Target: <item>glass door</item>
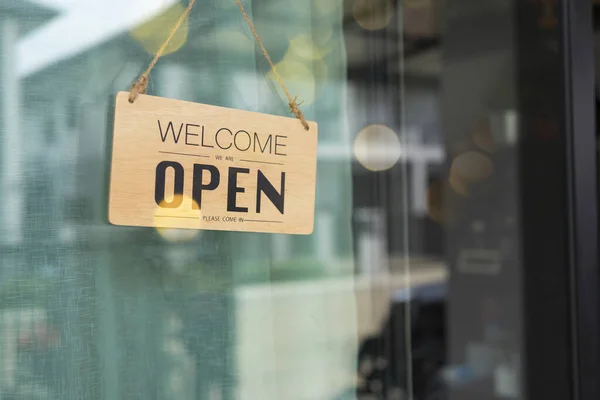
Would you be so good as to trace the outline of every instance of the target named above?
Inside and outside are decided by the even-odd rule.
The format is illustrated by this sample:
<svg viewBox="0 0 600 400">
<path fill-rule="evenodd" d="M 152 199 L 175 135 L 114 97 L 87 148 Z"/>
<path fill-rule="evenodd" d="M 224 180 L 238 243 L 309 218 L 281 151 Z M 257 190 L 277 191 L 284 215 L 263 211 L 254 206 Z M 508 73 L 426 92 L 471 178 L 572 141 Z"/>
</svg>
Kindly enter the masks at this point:
<svg viewBox="0 0 600 400">
<path fill-rule="evenodd" d="M 111 226 L 107 219 L 114 95 L 129 88 L 160 47 L 188 3 L 182 0 L 0 0 L 0 222 L 0 399 L 105 400 L 342 400 L 597 399 L 598 330 L 595 138 L 593 134 L 593 71 L 590 2 L 426 0 L 243 0 L 244 5 L 286 85 L 300 101 L 307 118 L 319 123 L 319 134 L 314 233 L 306 236 Z M 234 0 L 197 1 L 151 75 L 148 94 L 288 117 L 286 100 Z"/>
</svg>

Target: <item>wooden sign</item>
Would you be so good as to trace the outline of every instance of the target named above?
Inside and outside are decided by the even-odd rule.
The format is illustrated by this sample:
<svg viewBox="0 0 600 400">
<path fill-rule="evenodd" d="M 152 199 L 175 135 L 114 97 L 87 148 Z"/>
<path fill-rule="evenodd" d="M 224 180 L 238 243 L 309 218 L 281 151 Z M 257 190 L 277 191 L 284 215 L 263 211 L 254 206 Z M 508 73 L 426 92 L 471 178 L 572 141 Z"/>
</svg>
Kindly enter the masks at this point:
<svg viewBox="0 0 600 400">
<path fill-rule="evenodd" d="M 299 234 L 309 234 L 313 232 L 318 128 L 316 123 L 309 122 L 310 129 L 306 131 L 297 119 L 142 95 L 138 96 L 133 104 L 128 101 L 129 92 L 120 92 L 116 99 L 109 206 L 109 221 L 115 225 Z"/>
</svg>

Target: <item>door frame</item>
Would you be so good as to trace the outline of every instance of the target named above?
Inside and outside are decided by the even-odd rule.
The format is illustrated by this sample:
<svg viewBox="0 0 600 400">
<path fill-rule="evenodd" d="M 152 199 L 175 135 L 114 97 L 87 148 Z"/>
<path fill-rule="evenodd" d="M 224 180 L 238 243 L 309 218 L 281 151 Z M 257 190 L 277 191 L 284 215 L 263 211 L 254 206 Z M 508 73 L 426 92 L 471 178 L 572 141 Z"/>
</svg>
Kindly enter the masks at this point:
<svg viewBox="0 0 600 400">
<path fill-rule="evenodd" d="M 594 38 L 592 12 L 592 0 L 566 0 L 561 2 L 562 53 L 564 57 L 565 109 L 566 116 L 565 132 L 567 136 L 567 180 L 569 197 L 569 236 L 573 338 L 573 366 L 574 398 L 580 400 L 591 400 L 600 398 L 600 384 L 597 379 L 600 372 L 600 298 L 598 294 L 600 287 L 598 256 L 598 181 L 596 123 Z"/>
</svg>

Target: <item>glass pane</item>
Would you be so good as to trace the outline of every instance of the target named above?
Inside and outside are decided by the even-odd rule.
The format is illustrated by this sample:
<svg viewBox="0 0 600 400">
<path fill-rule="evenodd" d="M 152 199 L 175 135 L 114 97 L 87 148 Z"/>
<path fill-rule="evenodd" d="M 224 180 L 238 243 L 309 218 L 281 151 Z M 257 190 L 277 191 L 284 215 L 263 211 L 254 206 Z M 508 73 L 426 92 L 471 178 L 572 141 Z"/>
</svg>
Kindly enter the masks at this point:
<svg viewBox="0 0 600 400">
<path fill-rule="evenodd" d="M 314 234 L 304 236 L 109 226 L 106 216 L 114 94 L 131 86 L 169 34 L 187 3 L 173 0 L 0 0 L 0 156 L 1 229 L 0 312 L 0 399 L 178 399 L 227 400 L 472 399 L 521 398 L 521 279 L 519 261 L 518 103 L 516 29 L 517 13 L 511 4 L 492 0 L 478 2 L 429 0 L 243 0 L 244 5 L 291 93 L 299 99 L 307 118 L 319 123 L 318 168 Z M 153 71 L 148 90 L 151 95 L 286 116 L 290 115 L 285 97 L 233 0 L 198 1 Z M 555 30 L 554 9 L 544 6 L 540 26 Z"/>
</svg>

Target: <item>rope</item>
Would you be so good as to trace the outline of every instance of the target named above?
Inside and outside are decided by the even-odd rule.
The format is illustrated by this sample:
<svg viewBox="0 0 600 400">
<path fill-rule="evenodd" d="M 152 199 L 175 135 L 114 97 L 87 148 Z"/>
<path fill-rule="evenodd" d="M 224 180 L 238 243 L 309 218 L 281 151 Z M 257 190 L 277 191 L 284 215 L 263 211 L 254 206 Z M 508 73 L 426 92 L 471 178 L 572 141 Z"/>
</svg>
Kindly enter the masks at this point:
<svg viewBox="0 0 600 400">
<path fill-rule="evenodd" d="M 151 72 L 156 65 L 159 59 L 163 56 L 166 49 L 185 19 L 189 14 L 196 1 L 197 0 L 190 0 L 188 6 L 184 11 L 177 22 L 172 29 L 169 35 L 165 41 L 161 46 L 152 61 L 144 72 L 132 86 L 130 91 L 129 102 L 133 103 L 136 99 L 138 95 L 146 93 L 149 80 L 149 76 Z"/>
<path fill-rule="evenodd" d="M 279 75 L 273 62 L 262 42 L 253 24 L 244 9 L 240 0 L 235 0 L 242 14 L 250 28 L 256 41 L 261 49 L 273 72 L 284 92 L 287 98 L 290 111 L 299 119 L 306 130 L 310 129 L 301 110 L 297 101 L 297 97 L 292 97 L 280 75 Z"/>
<path fill-rule="evenodd" d="M 253 24 L 245 10 L 240 0 L 236 0 L 237 5 L 250 28 L 256 41 L 269 64 L 278 82 L 287 98 L 290 111 L 293 114 L 300 120 L 305 130 L 309 130 L 309 126 L 302 112 L 299 107 L 300 103 L 297 102 L 297 97 L 292 97 L 283 80 L 277 71 L 275 66 L 268 52 L 264 46 Z M 171 31 L 169 35 L 156 54 L 154 58 L 145 71 L 131 87 L 129 98 L 130 103 L 134 102 L 139 94 L 146 94 L 150 74 L 160 58 L 164 53 L 168 45 L 183 22 L 190 12 L 196 1 L 197 0 L 190 0 L 189 4 Z"/>
</svg>

